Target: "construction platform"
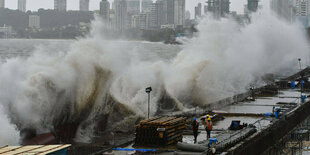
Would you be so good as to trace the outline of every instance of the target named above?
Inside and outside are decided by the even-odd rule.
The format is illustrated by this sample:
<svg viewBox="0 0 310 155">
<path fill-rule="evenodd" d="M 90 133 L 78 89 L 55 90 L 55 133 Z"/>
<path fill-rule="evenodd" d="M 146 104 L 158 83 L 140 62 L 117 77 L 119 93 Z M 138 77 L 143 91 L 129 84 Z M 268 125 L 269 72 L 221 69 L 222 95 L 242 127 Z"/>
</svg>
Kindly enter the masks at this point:
<svg viewBox="0 0 310 155">
<path fill-rule="evenodd" d="M 306 135 L 310 133 L 302 130 L 298 132 L 293 132 L 309 115 L 310 103 L 308 98 L 303 104 L 300 99 L 302 94 L 309 96 L 309 91 L 300 92 L 300 88 L 288 89 L 288 85 L 287 81 L 282 81 L 280 85 L 272 87 L 269 91 L 267 86 L 257 90 L 259 93 L 255 98 L 248 92 L 224 99 L 203 107 L 190 108 L 175 112 L 168 112 L 157 117 L 142 121 L 136 126 L 135 140 L 124 145 L 113 145 L 105 151 L 99 151 L 99 154 L 121 154 L 133 153 L 137 151 L 150 151 L 154 154 L 165 154 L 163 155 L 182 154 L 186 155 L 195 154 L 208 154 L 209 148 L 209 144 L 206 137 L 206 132 L 203 125 L 203 121 L 200 122 L 199 130 L 198 143 L 194 144 L 193 136 L 191 133 L 191 122 L 193 117 L 197 117 L 197 120 L 201 120 L 207 114 L 215 116 L 220 116 L 219 119 L 212 118 L 213 123 L 213 130 L 210 137 L 218 139 L 214 147 L 219 154 L 261 154 L 268 150 L 279 142 L 283 141 L 284 137 L 288 135 L 293 139 L 299 140 L 299 135 L 303 134 Z M 232 121 L 237 120 L 248 125 L 242 129 L 234 131 L 228 129 Z M 300 143 L 291 142 L 286 145 L 292 148 L 298 145 L 303 145 L 309 147 L 307 142 L 304 138 Z M 276 108 L 281 109 L 281 115 L 277 119 L 273 114 Z M 278 90 L 273 88 L 278 86 Z M 309 130 L 310 125 L 306 130 Z M 268 94 L 261 93 L 268 92 Z M 270 154 L 275 154 L 268 152 Z"/>
<path fill-rule="evenodd" d="M 255 153 L 251 147 L 256 145 L 255 141 L 251 142 L 253 138 L 260 141 L 265 139 L 272 138 L 271 136 L 267 134 L 269 130 L 274 128 L 278 129 L 279 121 L 282 122 L 280 118 L 275 118 L 272 114 L 275 108 L 281 108 L 281 118 L 292 120 L 296 117 L 298 113 L 297 109 L 304 109 L 308 102 L 301 104 L 298 98 L 301 94 L 296 90 L 287 89 L 283 90 L 279 90 L 278 95 L 258 97 L 254 100 L 247 100 L 221 107 L 212 111 L 199 112 L 195 109 L 191 114 L 189 110 L 186 114 L 192 117 L 187 117 L 185 132 L 183 132 L 181 141 L 177 140 L 172 143 L 162 143 L 158 138 L 159 136 L 158 129 L 163 126 L 163 122 L 168 121 L 170 117 L 156 117 L 149 120 L 141 121 L 139 125 L 137 126 L 136 131 L 140 134 L 149 132 L 153 134 L 155 143 L 154 147 L 142 147 L 145 148 L 154 148 L 157 150 L 152 154 L 207 154 L 209 144 L 206 137 L 206 131 L 204 130 L 203 121 L 200 123 L 199 130 L 198 143 L 194 144 L 193 136 L 189 128 L 191 121 L 194 116 L 199 120 L 204 117 L 207 112 L 211 115 L 223 117 L 225 119 L 218 119 L 212 123 L 214 123 L 213 130 L 211 134 L 211 138 L 216 138 L 217 142 L 215 145 L 216 150 L 225 154 L 238 153 L 244 154 L 245 153 Z M 238 120 L 249 125 L 240 130 L 233 131 L 228 129 L 232 121 Z M 136 143 L 145 144 L 150 143 L 150 141 L 137 136 Z M 268 148 L 266 145 L 259 145 L 261 151 Z M 142 126 L 146 126 L 144 128 L 150 128 L 153 126 L 152 132 L 145 130 Z M 172 144 L 179 141 L 177 145 L 171 145 L 168 147 L 165 145 Z M 129 148 L 139 149 L 139 146 L 134 146 Z M 282 135 L 281 131 L 273 135 Z M 239 148 L 249 148 L 247 151 Z M 236 152 L 236 150 L 241 150 L 244 152 Z M 178 117 L 171 117 L 172 120 Z M 150 136 L 145 136 L 145 138 L 150 138 Z M 147 143 L 142 143 L 147 141 Z"/>
</svg>

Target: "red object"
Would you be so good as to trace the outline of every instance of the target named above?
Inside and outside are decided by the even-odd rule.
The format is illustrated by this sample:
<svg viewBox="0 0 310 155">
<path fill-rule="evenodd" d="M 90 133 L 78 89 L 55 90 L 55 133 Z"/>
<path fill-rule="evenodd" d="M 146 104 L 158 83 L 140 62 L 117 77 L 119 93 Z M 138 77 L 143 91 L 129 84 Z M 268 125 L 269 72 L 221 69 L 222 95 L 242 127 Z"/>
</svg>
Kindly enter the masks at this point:
<svg viewBox="0 0 310 155">
<path fill-rule="evenodd" d="M 25 145 L 45 145 L 56 144 L 57 142 L 56 137 L 51 133 L 44 133 L 46 134 L 42 134 L 38 135 L 35 137 L 31 139 L 26 141 L 24 144 Z"/>
<path fill-rule="evenodd" d="M 198 131 L 199 125 L 200 124 L 196 121 L 193 121 L 192 126 L 192 130 Z"/>
<path fill-rule="evenodd" d="M 211 121 L 207 121 L 206 124 L 206 126 L 207 130 L 211 131 L 212 129 L 212 122 Z"/>
</svg>

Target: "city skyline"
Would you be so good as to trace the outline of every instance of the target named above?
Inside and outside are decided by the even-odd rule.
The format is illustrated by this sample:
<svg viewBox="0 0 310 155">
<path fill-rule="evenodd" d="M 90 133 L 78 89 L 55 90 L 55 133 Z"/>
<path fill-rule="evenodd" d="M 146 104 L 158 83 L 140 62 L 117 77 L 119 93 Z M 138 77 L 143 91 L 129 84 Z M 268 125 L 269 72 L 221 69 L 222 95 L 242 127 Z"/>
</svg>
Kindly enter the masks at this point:
<svg viewBox="0 0 310 155">
<path fill-rule="evenodd" d="M 43 0 L 45 1 L 39 0 L 28 0 L 27 3 L 27 10 L 36 11 L 40 8 L 49 9 L 54 9 L 54 0 Z M 231 11 L 236 11 L 240 14 L 242 14 L 244 9 L 244 6 L 247 2 L 247 0 L 235 0 L 231 1 Z M 200 3 L 204 4 L 204 0 L 196 0 L 192 1 L 190 0 L 186 0 L 186 10 L 189 10 L 191 14 L 192 18 L 193 18 L 195 12 L 194 9 L 196 5 L 200 2 Z M 79 5 L 79 1 L 75 0 L 67 0 L 67 10 L 78 10 L 80 9 Z M 90 0 L 89 9 L 90 10 L 99 10 L 100 2 L 102 0 Z M 5 7 L 8 8 L 13 9 L 17 9 L 17 0 L 6 0 Z M 260 4 L 263 5 L 269 5 L 269 0 L 261 0 Z M 113 0 L 109 0 L 109 1 L 111 5 Z"/>
</svg>

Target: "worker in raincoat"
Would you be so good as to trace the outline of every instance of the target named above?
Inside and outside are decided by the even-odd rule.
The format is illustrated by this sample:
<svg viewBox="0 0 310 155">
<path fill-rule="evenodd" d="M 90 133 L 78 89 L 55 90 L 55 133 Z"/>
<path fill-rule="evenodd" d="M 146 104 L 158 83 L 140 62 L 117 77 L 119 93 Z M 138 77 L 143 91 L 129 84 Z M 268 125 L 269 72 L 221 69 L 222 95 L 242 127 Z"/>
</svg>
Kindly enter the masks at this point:
<svg viewBox="0 0 310 155">
<path fill-rule="evenodd" d="M 192 124 L 192 128 L 194 136 L 194 143 L 198 142 L 197 141 L 198 132 L 199 124 L 194 116 Z"/>
<path fill-rule="evenodd" d="M 210 117 L 206 119 L 205 125 L 205 129 L 207 133 L 207 138 L 209 139 L 211 136 L 211 132 L 213 127 L 212 122 Z"/>
</svg>

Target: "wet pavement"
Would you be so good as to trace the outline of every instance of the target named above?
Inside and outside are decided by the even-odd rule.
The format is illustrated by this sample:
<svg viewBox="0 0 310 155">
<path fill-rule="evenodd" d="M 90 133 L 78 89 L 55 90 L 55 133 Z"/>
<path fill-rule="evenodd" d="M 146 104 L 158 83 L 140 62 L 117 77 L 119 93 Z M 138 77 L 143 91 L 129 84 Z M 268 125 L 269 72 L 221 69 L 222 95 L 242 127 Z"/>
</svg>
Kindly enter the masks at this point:
<svg viewBox="0 0 310 155">
<path fill-rule="evenodd" d="M 213 128 L 216 129 L 222 129 L 227 130 L 233 120 L 240 120 L 241 122 L 240 121 L 241 125 L 243 123 L 252 124 L 258 120 L 262 119 L 258 117 L 225 117 L 225 119 L 214 123 L 214 124 Z"/>
<path fill-rule="evenodd" d="M 276 104 L 276 103 L 281 102 L 285 102 L 289 103 L 291 102 L 295 103 L 299 103 L 300 92 L 292 90 L 286 90 L 284 91 L 280 91 L 280 92 L 277 96 L 271 97 L 257 97 L 255 101 L 249 101 L 227 106 L 220 109 L 218 110 L 224 111 L 230 113 L 263 113 L 272 112 L 273 106 L 281 106 Z"/>
<path fill-rule="evenodd" d="M 248 101 L 237 103 L 239 104 L 229 105 L 216 110 L 231 113 L 252 113 L 256 114 L 260 113 L 264 114 L 265 113 L 272 113 L 273 107 L 279 107 L 282 105 L 276 104 L 280 102 L 293 103 L 299 103 L 300 92 L 296 90 L 286 90 L 282 91 L 279 91 L 278 95 L 271 97 L 258 97 L 253 101 Z M 241 125 L 244 123 L 249 124 L 253 124 L 257 122 L 259 120 L 263 120 L 259 122 L 262 124 L 254 124 L 261 127 L 258 128 L 267 127 L 272 121 L 273 118 L 253 117 L 241 116 L 243 117 L 234 116 L 236 117 L 226 117 L 222 120 L 215 122 L 214 121 L 213 129 L 218 131 L 217 132 L 213 131 L 212 132 L 211 136 L 212 138 L 216 137 L 220 134 L 228 133 L 228 129 L 230 125 L 233 120 L 239 120 Z M 206 131 L 204 131 L 204 127 L 201 122 L 199 130 L 202 132 L 199 134 L 197 139 L 198 143 L 205 142 L 207 138 L 206 137 Z M 193 135 L 184 135 L 183 138 L 183 142 L 189 143 L 193 144 L 194 142 Z"/>
</svg>

